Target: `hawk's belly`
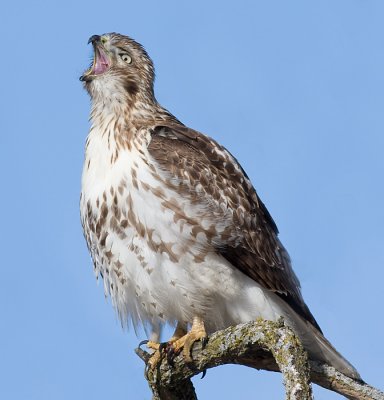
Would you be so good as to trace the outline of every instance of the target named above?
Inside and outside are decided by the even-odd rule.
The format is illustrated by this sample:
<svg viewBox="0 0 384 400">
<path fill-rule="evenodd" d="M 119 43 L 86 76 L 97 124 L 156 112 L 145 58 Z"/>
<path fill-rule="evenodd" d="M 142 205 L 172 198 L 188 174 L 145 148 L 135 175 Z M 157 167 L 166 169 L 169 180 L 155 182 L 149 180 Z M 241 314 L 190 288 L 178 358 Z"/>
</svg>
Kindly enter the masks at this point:
<svg viewBox="0 0 384 400">
<path fill-rule="evenodd" d="M 212 228 L 209 216 L 203 217 L 204 213 L 184 199 L 177 190 L 177 183 L 171 181 L 165 182 L 160 171 L 146 162 L 148 155 L 135 151 L 122 151 L 116 161 L 112 164 L 108 155 L 103 158 L 98 155 L 97 162 L 88 163 L 92 146 L 97 147 L 97 141 L 89 144 L 83 175 L 81 203 L 81 217 L 87 242 L 94 261 L 96 275 L 102 275 L 106 294 L 110 295 L 122 322 L 144 323 L 156 327 L 159 323 L 179 321 L 189 323 L 197 315 L 205 319 L 208 332 L 230 325 L 251 320 L 259 316 L 275 320 L 280 313 L 266 293 L 252 280 L 240 272 L 214 251 L 212 244 Z"/>
</svg>

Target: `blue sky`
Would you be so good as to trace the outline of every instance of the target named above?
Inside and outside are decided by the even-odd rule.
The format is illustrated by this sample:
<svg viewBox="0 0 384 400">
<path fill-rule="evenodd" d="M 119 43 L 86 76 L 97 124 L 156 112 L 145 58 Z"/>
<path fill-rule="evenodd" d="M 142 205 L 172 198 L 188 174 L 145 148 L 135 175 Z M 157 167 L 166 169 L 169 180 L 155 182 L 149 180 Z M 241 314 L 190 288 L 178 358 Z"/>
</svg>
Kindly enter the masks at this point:
<svg viewBox="0 0 384 400">
<path fill-rule="evenodd" d="M 368 382 L 383 389 L 383 349 L 384 211 L 384 120 L 384 3 L 379 0 L 267 1 L 210 2 L 150 1 L 37 1 L 3 3 L 0 30 L 2 39 L 0 144 L 1 148 L 0 168 L 2 187 L 0 205 L 2 210 L 0 304 L 0 399 L 150 399 L 150 394 L 143 376 L 143 364 L 132 351 L 145 334 L 122 331 L 109 301 L 104 299 L 101 285 L 96 284 L 80 226 L 78 205 L 84 144 L 88 128 L 89 100 L 78 79 L 92 55 L 87 42 L 90 35 L 114 31 L 132 36 L 144 45 L 155 62 L 157 72 L 156 89 L 158 100 L 186 124 L 219 140 L 239 159 L 275 219 L 302 284 L 304 297 L 329 340 L 353 363 Z M 195 379 L 199 399 L 283 398 L 281 375 L 228 366 L 209 370 L 204 380 Z M 316 387 L 317 399 L 336 399 L 340 396 Z"/>
</svg>

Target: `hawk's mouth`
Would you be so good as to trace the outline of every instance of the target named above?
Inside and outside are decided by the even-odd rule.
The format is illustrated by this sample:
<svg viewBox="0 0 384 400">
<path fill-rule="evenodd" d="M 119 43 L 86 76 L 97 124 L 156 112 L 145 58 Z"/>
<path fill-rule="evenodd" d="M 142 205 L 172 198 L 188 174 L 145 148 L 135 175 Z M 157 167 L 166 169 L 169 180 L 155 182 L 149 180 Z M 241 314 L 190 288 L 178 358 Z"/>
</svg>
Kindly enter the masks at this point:
<svg viewBox="0 0 384 400">
<path fill-rule="evenodd" d="M 94 76 L 101 75 L 108 71 L 110 67 L 110 61 L 104 49 L 99 46 L 97 42 L 93 42 L 94 52 L 94 57 L 92 65 L 90 67 L 80 78 L 81 81 L 90 81 Z"/>
<path fill-rule="evenodd" d="M 109 59 L 103 49 L 95 45 L 94 48 L 94 58 L 93 65 L 91 69 L 91 73 L 95 75 L 99 75 L 102 74 L 108 70 L 110 65 Z"/>
</svg>

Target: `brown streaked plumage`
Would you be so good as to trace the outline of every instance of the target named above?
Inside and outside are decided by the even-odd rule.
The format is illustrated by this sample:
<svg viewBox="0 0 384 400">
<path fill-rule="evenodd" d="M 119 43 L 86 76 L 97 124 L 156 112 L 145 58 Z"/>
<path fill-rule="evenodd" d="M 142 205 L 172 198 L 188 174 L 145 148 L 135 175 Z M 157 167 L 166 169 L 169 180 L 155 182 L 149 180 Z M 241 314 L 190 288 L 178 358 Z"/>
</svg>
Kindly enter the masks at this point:
<svg viewBox="0 0 384 400">
<path fill-rule="evenodd" d="M 153 91 L 154 71 L 153 64 L 143 47 L 130 38 L 114 33 L 90 38 L 95 50 L 94 62 L 81 78 L 92 99 L 91 128 L 87 141 L 82 183 L 81 216 L 85 237 L 94 262 L 95 274 L 103 276 L 105 292 L 110 295 L 122 321 L 142 324 L 158 336 L 162 325 L 167 322 L 178 325 L 173 340 L 176 348 L 187 347 L 210 331 L 261 317 L 273 320 L 283 316 L 300 337 L 312 358 L 328 363 L 350 376 L 359 377 L 358 373 L 331 345 L 323 336 L 319 326 L 302 298 L 299 282 L 292 269 L 290 259 L 279 239 L 276 225 L 239 163 L 227 150 L 212 139 L 185 126 L 157 102 Z M 179 337 L 189 325 L 193 328 L 187 335 Z"/>
<path fill-rule="evenodd" d="M 300 290 L 299 282 L 292 270 L 288 254 L 277 238 L 278 230 L 274 221 L 265 206 L 257 195 L 246 174 L 236 160 L 222 147 L 214 141 L 199 133 L 183 126 L 178 125 L 156 126 L 153 130 L 152 139 L 148 147 L 150 153 L 166 171 L 170 171 L 181 179 L 185 170 L 190 171 L 190 179 L 193 187 L 199 181 L 204 188 L 205 202 L 212 200 L 217 202 L 224 196 L 227 202 L 226 206 L 233 210 L 232 222 L 224 232 L 216 236 L 207 230 L 201 230 L 213 244 L 214 248 L 236 267 L 266 288 L 276 293 L 292 306 L 300 315 L 310 322 L 321 332 L 319 326 L 303 300 Z M 185 186 L 183 195 L 190 196 L 190 186 Z M 221 153 L 215 153 L 215 148 L 219 148 Z M 220 195 L 218 188 L 222 190 Z"/>
</svg>

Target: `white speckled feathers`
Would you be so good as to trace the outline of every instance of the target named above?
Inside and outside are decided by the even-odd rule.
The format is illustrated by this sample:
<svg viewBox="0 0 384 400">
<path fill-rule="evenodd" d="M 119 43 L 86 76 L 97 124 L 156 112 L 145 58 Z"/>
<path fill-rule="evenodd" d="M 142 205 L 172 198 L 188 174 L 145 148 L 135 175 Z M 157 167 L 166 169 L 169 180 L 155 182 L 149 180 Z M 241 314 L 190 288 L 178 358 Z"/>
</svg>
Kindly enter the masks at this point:
<svg viewBox="0 0 384 400">
<path fill-rule="evenodd" d="M 108 123 L 105 129 L 92 128 L 88 138 L 82 186 L 83 190 L 81 200 L 82 220 L 91 252 L 95 263 L 95 273 L 103 276 L 106 294 L 110 294 L 122 320 L 130 317 L 135 324 L 139 322 L 156 327 L 159 322 L 176 321 L 191 322 L 194 312 L 203 313 L 207 318 L 207 326 L 210 331 L 244 320 L 263 315 L 272 319 L 277 318 L 268 303 L 260 313 L 255 309 L 255 295 L 261 297 L 261 303 L 267 303 L 260 289 L 244 275 L 235 269 L 221 256 L 217 254 L 204 242 L 207 238 L 204 229 L 209 230 L 215 221 L 207 211 L 206 206 L 192 205 L 187 198 L 179 199 L 179 193 L 174 189 L 161 187 L 161 183 L 154 176 L 170 179 L 153 160 L 149 167 L 150 156 L 147 149 L 149 138 L 145 131 L 137 133 L 130 149 L 120 149 L 118 158 L 111 162 L 116 149 L 115 132 L 109 134 Z M 191 221 L 198 221 L 201 229 L 194 233 L 197 223 L 192 226 Z M 225 230 L 224 220 L 221 226 L 214 227 L 220 232 Z M 235 302 L 243 297 L 241 301 L 245 307 L 237 307 Z M 228 213 L 231 219 L 233 214 L 225 209 L 222 214 Z M 186 218 L 181 218 L 179 213 L 185 213 Z M 255 293 L 250 297 L 246 290 Z M 249 303 L 248 296 L 254 300 Z M 173 204 L 170 209 L 167 205 Z"/>
</svg>

